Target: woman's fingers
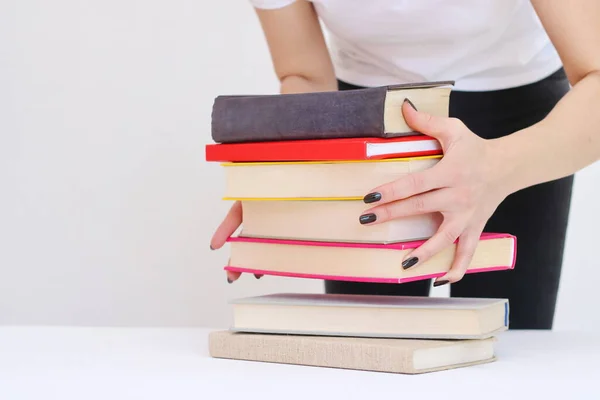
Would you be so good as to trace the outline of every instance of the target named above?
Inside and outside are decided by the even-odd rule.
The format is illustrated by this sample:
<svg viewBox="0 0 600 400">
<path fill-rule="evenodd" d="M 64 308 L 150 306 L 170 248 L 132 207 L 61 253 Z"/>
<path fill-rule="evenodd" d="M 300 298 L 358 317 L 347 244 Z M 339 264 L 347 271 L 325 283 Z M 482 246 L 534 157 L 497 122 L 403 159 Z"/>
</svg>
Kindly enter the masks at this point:
<svg viewBox="0 0 600 400">
<path fill-rule="evenodd" d="M 237 280 L 241 276 L 241 272 L 226 270 L 227 282 L 230 284 Z M 228 258 L 227 265 L 230 266 L 231 262 L 230 258 L 229 260 Z"/>
<path fill-rule="evenodd" d="M 432 167 L 421 171 L 405 175 L 393 181 L 375 188 L 372 192 L 363 197 L 363 201 L 368 204 L 376 203 L 381 204 L 389 203 L 395 201 L 404 199 L 436 189 L 444 187 L 448 183 L 447 174 L 443 168 L 438 168 L 439 163 Z"/>
<path fill-rule="evenodd" d="M 221 248 L 226 242 L 229 237 L 235 232 L 242 222 L 242 205 L 240 201 L 236 201 L 232 206 L 225 217 L 213 235 L 211 240 L 210 247 L 213 250 Z"/>
<path fill-rule="evenodd" d="M 459 237 L 454 258 L 453 263 L 449 271 L 443 276 L 436 279 L 433 286 L 440 286 L 444 284 L 456 282 L 463 278 L 472 260 L 481 236 L 484 226 L 482 225 L 467 230 Z"/>
<path fill-rule="evenodd" d="M 383 204 L 365 211 L 359 218 L 359 222 L 364 225 L 380 223 L 403 217 L 422 214 L 426 214 L 441 211 L 446 207 L 449 200 L 445 191 L 442 189 L 431 191 L 426 193 L 413 196 L 405 199 Z"/>
<path fill-rule="evenodd" d="M 229 237 L 234 233 L 241 224 L 243 219 L 242 206 L 240 201 L 236 201 L 232 206 L 226 216 L 213 235 L 210 246 L 213 250 L 221 248 Z M 228 283 L 232 283 L 241 277 L 241 272 L 227 270 L 226 273 Z M 254 274 L 256 279 L 259 279 L 264 275 Z"/>
<path fill-rule="evenodd" d="M 211 240 L 210 247 L 213 250 L 219 249 L 225 244 L 227 239 L 235 232 L 242 222 L 242 206 L 240 201 L 236 201 L 232 206 L 223 220 L 213 235 Z M 231 283 L 237 280 L 241 276 L 241 272 L 231 271 L 226 271 L 227 282 Z M 228 266 L 230 261 L 228 259 Z"/>
<path fill-rule="evenodd" d="M 240 272 L 232 271 L 228 271 L 230 270 L 226 271 L 227 279 L 228 283 L 232 283 L 238 279 L 241 275 L 241 273 Z"/>
<path fill-rule="evenodd" d="M 444 166 L 444 158 L 434 166 L 424 170 L 407 174 L 392 182 L 379 186 L 363 197 L 365 203 L 386 203 L 403 199 L 433 190 L 448 186 L 451 182 L 451 175 L 454 171 Z M 406 100 L 401 109 L 408 125 L 416 131 L 435 138 L 439 140 L 445 152 L 450 148 L 464 130 L 464 125 L 459 119 L 444 117 L 439 117 L 416 111 Z"/>
<path fill-rule="evenodd" d="M 226 271 L 227 279 L 228 283 L 232 283 L 238 279 L 241 275 L 241 273 L 240 272 L 232 271 Z M 259 274 L 253 274 L 256 279 L 259 279 L 263 277 L 263 275 Z"/>
<path fill-rule="evenodd" d="M 446 282 L 455 282 L 462 279 L 470 264 L 483 228 L 479 221 L 489 218 L 488 208 L 498 205 L 498 200 L 494 192 L 493 176 L 486 173 L 475 173 L 471 171 L 482 171 L 480 166 L 486 164 L 490 151 L 487 143 L 473 133 L 457 118 L 440 117 L 417 111 L 410 101 L 405 101 L 402 107 L 402 113 L 408 125 L 415 131 L 437 139 L 443 147 L 444 156 L 439 162 L 427 169 L 402 176 L 394 181 L 378 187 L 364 197 L 363 201 L 368 204 L 373 204 L 373 208 L 364 212 L 360 219 L 361 224 L 374 224 L 414 215 L 438 212 L 445 218 L 435 234 L 405 257 L 401 264 L 404 269 L 413 268 L 427 261 L 453 244 L 457 242 L 451 267 L 445 275 L 436 280 L 436 286 Z"/>
<path fill-rule="evenodd" d="M 410 101 L 405 100 L 402 106 L 402 110 L 403 116 L 408 126 L 415 131 L 435 138 L 439 141 L 445 151 L 450 144 L 456 137 L 457 131 L 459 131 L 463 125 L 461 121 L 455 118 L 441 117 L 418 111 Z"/>
<path fill-rule="evenodd" d="M 455 221 L 448 222 L 444 220 L 437 232 L 420 246 L 406 256 L 402 263 L 402 267 L 405 269 L 412 268 L 420 264 L 425 262 L 435 255 L 454 243 L 462 232 L 462 226 Z"/>
</svg>

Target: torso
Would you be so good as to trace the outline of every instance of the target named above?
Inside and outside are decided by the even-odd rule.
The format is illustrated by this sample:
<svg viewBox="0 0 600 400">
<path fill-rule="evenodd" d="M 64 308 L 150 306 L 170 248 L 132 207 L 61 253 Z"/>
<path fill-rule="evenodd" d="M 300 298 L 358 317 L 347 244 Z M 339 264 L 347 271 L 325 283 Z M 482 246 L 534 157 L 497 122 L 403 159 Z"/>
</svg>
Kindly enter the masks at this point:
<svg viewBox="0 0 600 400">
<path fill-rule="evenodd" d="M 341 80 L 360 86 L 373 86 L 415 81 L 456 80 L 455 90 L 477 91 L 508 88 L 530 83 L 542 79 L 560 68 L 561 61 L 528 0 L 312 0 L 325 28 L 337 76 Z M 280 3 L 291 3 L 291 0 L 274 0 Z"/>
</svg>

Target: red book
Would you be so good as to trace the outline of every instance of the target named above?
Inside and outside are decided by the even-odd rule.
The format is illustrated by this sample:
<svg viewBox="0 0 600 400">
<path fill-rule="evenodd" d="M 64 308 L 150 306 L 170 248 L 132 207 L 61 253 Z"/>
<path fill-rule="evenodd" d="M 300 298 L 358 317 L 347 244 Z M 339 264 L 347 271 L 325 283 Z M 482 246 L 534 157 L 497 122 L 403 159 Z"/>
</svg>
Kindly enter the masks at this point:
<svg viewBox="0 0 600 400">
<path fill-rule="evenodd" d="M 437 139 L 423 135 L 417 135 L 395 138 L 353 138 L 257 142 L 205 145 L 206 161 L 229 162 L 265 162 L 288 161 L 337 161 L 416 157 L 442 154 L 442 148 Z"/>
</svg>

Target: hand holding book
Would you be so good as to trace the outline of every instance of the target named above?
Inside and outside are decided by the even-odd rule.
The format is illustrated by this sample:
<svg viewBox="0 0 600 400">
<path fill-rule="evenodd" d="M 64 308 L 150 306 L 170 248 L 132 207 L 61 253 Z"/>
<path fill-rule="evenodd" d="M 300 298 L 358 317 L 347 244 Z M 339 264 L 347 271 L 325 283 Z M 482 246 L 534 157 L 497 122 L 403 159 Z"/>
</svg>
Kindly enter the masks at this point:
<svg viewBox="0 0 600 400">
<path fill-rule="evenodd" d="M 515 239 L 509 234 L 482 236 L 486 222 L 510 190 L 509 180 L 495 142 L 480 138 L 459 121 L 448 117 L 450 84 L 428 82 L 359 90 L 349 93 L 314 93 L 280 96 L 224 96 L 216 98 L 213 110 L 213 137 L 217 143 L 206 146 L 206 160 L 223 162 L 226 178 L 226 200 L 234 200 L 233 205 L 211 239 L 211 249 L 217 249 L 231 241 L 230 257 L 225 268 L 229 282 L 237 280 L 243 272 L 252 272 L 258 278 L 263 274 L 326 279 L 401 283 L 415 280 L 437 278 L 436 285 L 460 280 L 467 273 L 510 268 L 514 267 Z M 307 125 L 296 126 L 298 112 L 318 119 Z M 371 125 L 346 124 L 348 115 L 372 121 Z M 238 238 L 231 236 L 244 224 Z M 376 96 L 368 101 L 364 96 Z"/>
<path fill-rule="evenodd" d="M 440 140 L 445 156 L 433 167 L 403 176 L 395 181 L 375 188 L 365 196 L 364 202 L 375 206 L 367 210 L 360 217 L 360 223 L 371 225 L 409 216 L 435 212 L 441 213 L 444 219 L 436 234 L 406 256 L 402 263 L 403 268 L 415 268 L 458 240 L 456 254 L 451 268 L 447 273 L 436 280 L 435 286 L 462 279 L 472 258 L 480 237 L 487 221 L 504 198 L 509 194 L 508 185 L 503 184 L 503 169 L 493 141 L 483 139 L 473 133 L 458 119 L 432 116 L 416 110 L 408 100 L 402 105 L 402 111 L 407 124 L 414 130 Z"/>
</svg>

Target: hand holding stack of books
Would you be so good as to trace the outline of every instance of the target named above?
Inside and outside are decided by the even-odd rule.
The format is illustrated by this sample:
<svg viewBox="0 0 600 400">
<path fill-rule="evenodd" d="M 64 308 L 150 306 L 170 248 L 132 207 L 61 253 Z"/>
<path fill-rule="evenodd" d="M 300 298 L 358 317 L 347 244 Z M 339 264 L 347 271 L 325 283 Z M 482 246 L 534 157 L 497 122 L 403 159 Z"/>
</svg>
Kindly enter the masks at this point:
<svg viewBox="0 0 600 400">
<path fill-rule="evenodd" d="M 406 98 L 420 110 L 439 116 L 447 116 L 452 82 L 428 82 L 337 92 L 243 96 L 220 96 L 215 99 L 212 117 L 212 136 L 215 143 L 206 146 L 206 161 L 222 163 L 226 180 L 225 201 L 241 201 L 243 213 L 242 229 L 238 235 L 229 238 L 230 256 L 226 270 L 263 275 L 275 275 L 299 278 L 387 283 L 396 284 L 442 276 L 450 269 L 456 246 L 451 246 L 414 268 L 403 268 L 401 262 L 407 254 L 434 234 L 442 222 L 440 214 L 432 213 L 403 217 L 371 225 L 358 221 L 372 199 L 364 197 L 375 187 L 389 183 L 404 175 L 432 167 L 444 156 L 438 140 L 412 131 L 402 117 L 401 106 Z M 508 301 L 504 299 L 470 299 L 391 296 L 372 296 L 292 293 L 237 300 L 234 305 L 235 324 L 229 331 L 212 332 L 210 342 L 211 354 L 215 357 L 404 373 L 426 372 L 481 363 L 494 360 L 493 344 L 496 333 L 508 329 Z M 480 273 L 515 267 L 516 239 L 512 234 L 485 232 L 481 237 L 467 273 Z"/>
</svg>

